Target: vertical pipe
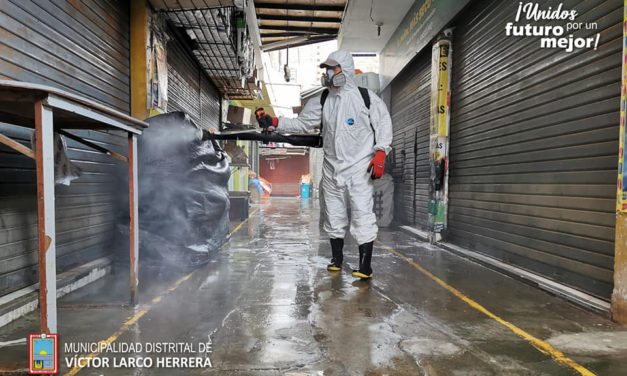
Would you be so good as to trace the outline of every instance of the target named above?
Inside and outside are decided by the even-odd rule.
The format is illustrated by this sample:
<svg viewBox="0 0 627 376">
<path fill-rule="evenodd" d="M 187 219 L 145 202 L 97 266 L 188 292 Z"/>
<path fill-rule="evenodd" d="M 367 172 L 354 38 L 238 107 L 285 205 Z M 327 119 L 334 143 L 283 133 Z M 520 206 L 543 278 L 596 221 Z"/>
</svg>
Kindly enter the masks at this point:
<svg viewBox="0 0 627 376">
<path fill-rule="evenodd" d="M 54 154 L 53 118 L 51 109 L 43 105 L 42 101 L 37 101 L 34 108 L 35 119 L 37 191 L 38 211 L 38 239 L 39 261 L 39 296 L 41 332 L 48 334 L 57 332 L 56 285 L 56 250 L 55 237 Z"/>
<path fill-rule="evenodd" d="M 203 114 L 202 93 L 202 83 L 203 85 L 202 78 L 203 72 L 202 68 L 198 70 L 198 82 L 199 86 L 198 93 L 199 116 L 200 122 L 200 127 L 204 129 Z M 209 129 L 209 127 L 206 128 Z"/>
<path fill-rule="evenodd" d="M 452 31 L 448 29 L 443 31 L 443 38 L 433 44 L 432 51 L 431 90 L 430 133 L 430 152 L 429 156 L 430 174 L 428 227 L 429 231 L 429 241 L 433 243 L 440 240 L 442 231 L 447 228 L 448 186 L 448 166 L 450 122 L 450 92 L 452 53 L 451 43 Z"/>
<path fill-rule="evenodd" d="M 219 116 L 218 129 L 220 132 L 223 128 L 223 95 L 218 89 L 219 97 Z"/>
<path fill-rule="evenodd" d="M 129 133 L 128 138 L 128 157 L 129 179 L 129 200 L 130 226 L 130 289 L 131 293 L 130 300 L 131 305 L 137 305 L 138 270 L 138 252 L 139 244 L 138 237 L 139 233 L 138 226 L 138 192 L 137 155 L 137 135 Z"/>
<path fill-rule="evenodd" d="M 622 85 L 620 107 L 620 123 L 618 168 L 617 191 L 617 201 L 615 231 L 614 280 L 614 287 L 611 300 L 611 306 L 612 318 L 616 321 L 621 323 L 627 326 L 627 197 L 625 187 L 625 178 L 626 172 L 625 161 L 625 140 L 626 134 L 627 112 L 627 47 L 625 43 L 627 43 L 627 0 L 624 1 L 623 34 L 622 75 Z"/>
</svg>

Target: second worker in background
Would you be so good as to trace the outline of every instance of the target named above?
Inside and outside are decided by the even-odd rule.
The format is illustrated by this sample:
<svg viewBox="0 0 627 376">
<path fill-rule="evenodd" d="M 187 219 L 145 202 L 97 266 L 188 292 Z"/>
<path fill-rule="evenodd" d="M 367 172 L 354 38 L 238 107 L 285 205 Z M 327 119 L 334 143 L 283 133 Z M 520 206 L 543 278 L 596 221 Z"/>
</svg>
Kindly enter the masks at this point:
<svg viewBox="0 0 627 376">
<path fill-rule="evenodd" d="M 357 87 L 354 80 L 355 72 L 352 55 L 346 51 L 339 50 L 332 53 L 320 66 L 328 71 L 323 80 L 327 88 L 320 96 L 311 98 L 297 118 L 274 118 L 264 113 L 262 109 L 256 110 L 256 117 L 261 127 L 283 133 L 308 133 L 320 125 L 324 154 L 323 170 L 321 183 L 326 217 L 324 228 L 330 238 L 332 253 L 331 263 L 326 267 L 330 271 L 340 271 L 342 266 L 344 238 L 349 225 L 347 206 L 351 207 L 350 232 L 359 245 L 359 267 L 351 273 L 354 277 L 368 279 L 373 277 L 371 262 L 374 241 L 377 235 L 376 217 L 373 210 L 373 179 L 378 179 L 384 174 L 385 155 L 390 152 L 393 132 L 390 116 L 385 104 L 373 91 Z"/>
</svg>

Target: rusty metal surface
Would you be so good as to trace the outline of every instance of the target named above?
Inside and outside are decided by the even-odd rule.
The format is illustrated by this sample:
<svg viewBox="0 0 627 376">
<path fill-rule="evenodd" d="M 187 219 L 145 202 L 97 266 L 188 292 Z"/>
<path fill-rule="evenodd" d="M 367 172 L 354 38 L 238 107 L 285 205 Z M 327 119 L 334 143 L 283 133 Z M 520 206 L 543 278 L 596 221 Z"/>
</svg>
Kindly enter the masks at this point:
<svg viewBox="0 0 627 376">
<path fill-rule="evenodd" d="M 43 101 L 34 104 L 36 129 L 36 169 L 37 173 L 38 237 L 39 295 L 39 305 L 41 329 L 41 333 L 57 333 L 56 293 L 56 245 L 54 181 L 54 146 L 52 113 L 51 109 L 44 106 Z"/>
</svg>

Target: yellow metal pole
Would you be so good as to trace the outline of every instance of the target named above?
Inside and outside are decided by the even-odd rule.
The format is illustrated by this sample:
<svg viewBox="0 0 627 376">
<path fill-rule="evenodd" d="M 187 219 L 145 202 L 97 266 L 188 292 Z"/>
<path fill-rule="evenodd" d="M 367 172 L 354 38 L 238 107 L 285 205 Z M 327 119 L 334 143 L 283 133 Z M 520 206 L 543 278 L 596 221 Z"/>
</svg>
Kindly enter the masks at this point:
<svg viewBox="0 0 627 376">
<path fill-rule="evenodd" d="M 130 5 L 130 59 L 131 67 L 130 71 L 131 93 L 131 116 L 140 119 L 144 119 L 148 117 L 147 93 L 147 72 L 146 47 L 148 44 L 148 8 L 145 0 L 131 0 Z"/>
<path fill-rule="evenodd" d="M 248 191 L 249 184 L 248 179 L 248 167 L 246 167 L 245 169 L 244 167 L 243 185 L 242 190 L 244 191 Z M 248 161 L 250 161 L 250 155 L 247 155 L 251 152 L 249 152 L 250 148 L 249 146 L 251 142 L 252 141 L 244 141 L 242 144 L 244 150 L 248 157 Z"/>
<path fill-rule="evenodd" d="M 627 117 L 627 66 L 626 62 L 627 54 L 627 50 L 625 44 L 627 41 L 627 0 L 624 1 L 623 44 L 622 69 L 622 81 L 620 119 L 619 154 L 617 207 L 615 237 L 615 255 L 614 278 L 614 287 L 611 306 L 612 314 L 612 318 L 623 325 L 627 325 L 627 196 L 624 187 L 625 160 L 624 156 L 625 148 L 625 132 Z"/>
</svg>

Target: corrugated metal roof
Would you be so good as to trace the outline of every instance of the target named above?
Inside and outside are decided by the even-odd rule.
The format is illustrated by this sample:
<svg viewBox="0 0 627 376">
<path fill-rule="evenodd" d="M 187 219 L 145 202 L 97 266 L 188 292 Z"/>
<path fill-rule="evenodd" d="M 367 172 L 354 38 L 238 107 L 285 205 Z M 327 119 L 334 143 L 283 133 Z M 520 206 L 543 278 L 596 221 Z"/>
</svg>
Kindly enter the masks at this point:
<svg viewBox="0 0 627 376">
<path fill-rule="evenodd" d="M 339 31 L 347 1 L 343 0 L 254 0 L 262 42 L 262 49 L 267 50 L 288 46 L 292 47 L 336 39 Z"/>
<path fill-rule="evenodd" d="M 164 13 L 173 27 L 179 30 L 183 30 L 191 42 L 191 47 L 193 55 L 203 69 L 222 93 L 229 98 L 252 99 L 256 96 L 255 85 L 248 82 L 253 75 L 254 61 L 252 46 L 246 32 L 238 36 L 238 23 L 241 29 L 245 29 L 244 0 L 151 0 L 151 4 L 158 10 Z"/>
<path fill-rule="evenodd" d="M 242 3 L 243 0 L 238 1 L 230 0 L 150 0 L 150 2 L 155 9 L 160 10 L 190 9 L 200 9 L 218 7 L 222 7 L 235 6 L 235 3 Z"/>
</svg>

